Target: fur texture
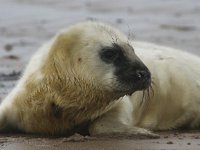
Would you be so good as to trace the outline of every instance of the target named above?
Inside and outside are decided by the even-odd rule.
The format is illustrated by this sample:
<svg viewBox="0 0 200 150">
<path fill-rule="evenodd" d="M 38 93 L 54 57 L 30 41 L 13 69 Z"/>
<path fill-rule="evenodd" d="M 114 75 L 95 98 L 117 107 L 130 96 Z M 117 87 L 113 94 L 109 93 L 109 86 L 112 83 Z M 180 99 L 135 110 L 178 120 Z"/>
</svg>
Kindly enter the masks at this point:
<svg viewBox="0 0 200 150">
<path fill-rule="evenodd" d="M 38 51 L 33 57 L 27 67 L 18 84 L 15 88 L 5 99 L 0 106 L 0 129 L 4 130 L 8 125 L 29 133 L 34 133 L 58 135 L 68 135 L 76 131 L 76 128 L 84 124 L 89 124 L 89 131 L 91 135 L 106 134 L 117 134 L 134 135 L 138 134 L 150 136 L 157 136 L 145 129 L 156 130 L 167 130 L 185 126 L 192 128 L 199 127 L 200 121 L 200 94 L 198 93 L 200 90 L 200 58 L 188 53 L 169 48 L 141 42 L 131 42 L 123 34 L 113 27 L 105 24 L 92 22 L 85 22 L 71 27 L 61 32 L 41 48 Z M 120 85 L 117 81 L 113 73 L 114 69 L 112 65 L 106 65 L 99 59 L 97 51 L 103 47 L 107 47 L 112 45 L 112 43 L 116 43 L 123 47 L 125 42 L 132 46 L 139 57 L 148 67 L 152 75 L 154 93 L 150 92 L 149 98 L 143 98 L 143 93 L 139 91 L 134 93 L 130 96 L 123 96 L 130 93 L 120 89 Z M 138 57 L 134 53 L 129 50 L 127 57 L 134 60 Z"/>
<path fill-rule="evenodd" d="M 130 97 L 128 96 L 123 97 L 121 101 L 114 107 L 111 110 L 95 121 L 94 121 L 92 126 L 93 132 L 100 133 L 102 129 L 108 132 L 113 132 L 109 130 L 112 128 L 113 124 L 126 127 L 129 126 L 135 126 L 144 128 L 156 131 L 163 130 L 168 130 L 180 128 L 184 127 L 192 129 L 199 128 L 200 124 L 200 93 L 199 95 L 200 87 L 200 58 L 189 53 L 170 48 L 165 47 L 143 42 L 132 42 L 131 44 L 134 48 L 136 53 L 144 62 L 150 70 L 152 75 L 153 85 L 153 92 L 151 91 L 149 98 L 143 98 L 143 92 L 138 91 L 138 92 L 133 93 Z M 99 126 L 101 123 L 101 127 Z"/>
</svg>

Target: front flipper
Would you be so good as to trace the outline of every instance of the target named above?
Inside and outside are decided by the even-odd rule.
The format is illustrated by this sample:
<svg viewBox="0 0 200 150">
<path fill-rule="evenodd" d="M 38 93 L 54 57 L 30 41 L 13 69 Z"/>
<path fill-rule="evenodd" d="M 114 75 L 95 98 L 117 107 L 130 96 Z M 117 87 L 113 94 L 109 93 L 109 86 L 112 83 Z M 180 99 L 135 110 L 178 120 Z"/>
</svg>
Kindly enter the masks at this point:
<svg viewBox="0 0 200 150">
<path fill-rule="evenodd" d="M 147 138 L 159 138 L 159 136 L 146 129 L 135 127 L 133 123 L 133 114 L 132 116 L 133 109 L 132 104 L 129 100 L 128 97 L 125 97 L 117 103 L 116 104 L 113 108 L 95 120 L 90 124 L 89 128 L 89 132 L 91 136 L 115 136 L 120 137 L 118 136 L 129 137 L 135 137 L 142 138 L 140 137 Z"/>
<path fill-rule="evenodd" d="M 155 134 L 152 132 L 148 130 L 142 128 L 136 127 L 131 127 L 127 125 L 120 123 L 112 122 L 112 120 L 109 122 L 105 122 L 101 120 L 98 120 L 94 122 L 89 126 L 89 132 L 91 136 L 95 136 L 102 137 L 106 136 L 107 137 L 123 137 L 128 138 L 132 137 L 139 138 L 159 138 L 159 135 Z"/>
</svg>

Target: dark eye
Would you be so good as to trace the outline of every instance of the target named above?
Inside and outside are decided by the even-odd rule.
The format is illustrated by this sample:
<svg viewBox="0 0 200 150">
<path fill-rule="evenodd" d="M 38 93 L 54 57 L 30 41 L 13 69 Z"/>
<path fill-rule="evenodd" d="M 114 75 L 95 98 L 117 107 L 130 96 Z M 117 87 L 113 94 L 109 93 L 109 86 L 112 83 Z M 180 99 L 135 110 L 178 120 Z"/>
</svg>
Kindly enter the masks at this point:
<svg viewBox="0 0 200 150">
<path fill-rule="evenodd" d="M 118 52 L 116 49 L 108 48 L 104 48 L 106 49 L 102 49 L 100 55 L 101 59 L 107 63 L 111 63 L 117 58 L 119 53 Z"/>
</svg>

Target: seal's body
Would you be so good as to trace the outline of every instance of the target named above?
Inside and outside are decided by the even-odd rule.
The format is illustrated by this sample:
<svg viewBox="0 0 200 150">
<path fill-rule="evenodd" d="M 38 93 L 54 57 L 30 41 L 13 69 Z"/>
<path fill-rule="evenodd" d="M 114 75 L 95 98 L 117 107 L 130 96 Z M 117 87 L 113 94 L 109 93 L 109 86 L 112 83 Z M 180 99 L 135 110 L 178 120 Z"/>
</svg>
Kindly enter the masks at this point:
<svg viewBox="0 0 200 150">
<path fill-rule="evenodd" d="M 61 32 L 41 48 L 38 51 L 33 57 L 27 67 L 18 84 L 15 88 L 5 99 L 0 106 L 0 129 L 3 130 L 8 127 L 16 128 L 29 133 L 33 133 L 57 135 L 68 135 L 74 132 L 82 125 L 89 124 L 89 131 L 91 135 L 116 133 L 133 135 L 137 134 L 155 136 L 153 133 L 140 127 L 156 130 L 164 130 L 179 127 L 188 123 L 190 127 L 198 127 L 200 118 L 198 117 L 199 111 L 200 94 L 198 92 L 200 88 L 200 71 L 198 67 L 200 64 L 199 58 L 190 54 L 174 50 L 167 48 L 144 43 L 131 43 L 123 34 L 113 27 L 101 23 L 89 22 L 85 22 L 71 27 Z M 154 94 L 150 93 L 149 98 L 145 100 L 141 92 L 135 92 L 149 89 L 152 79 L 154 83 L 153 88 Z M 119 98 L 125 95 L 132 95 L 121 98 Z M 135 55 L 138 54 L 139 58 Z"/>
<path fill-rule="evenodd" d="M 152 76 L 153 86 L 152 84 L 153 89 L 150 93 L 149 98 L 148 95 L 143 95 L 144 93 L 139 91 L 134 93 L 130 96 L 126 96 L 121 99 L 111 110 L 95 121 L 91 127 L 91 132 L 100 133 L 102 132 L 107 133 L 111 133 L 115 132 L 120 133 L 129 130 L 127 127 L 135 126 L 144 128 L 156 131 L 163 130 L 168 130 L 180 128 L 188 128 L 192 129 L 200 127 L 200 93 L 199 95 L 200 87 L 200 58 L 189 53 L 166 47 L 160 46 L 153 44 L 141 42 L 132 42 L 131 44 L 134 48 L 135 52 L 138 56 L 150 70 Z M 117 128 L 113 128 L 114 125 Z M 144 96 L 147 96 L 145 99 Z"/>
<path fill-rule="evenodd" d="M 150 84 L 150 72 L 142 62 L 135 54 L 126 37 L 116 29 L 104 24 L 92 22 L 85 22 L 87 23 L 78 24 L 60 32 L 49 42 L 39 49 L 30 61 L 16 88 L 5 98 L 0 106 L 0 128 L 3 130 L 8 127 L 16 128 L 29 133 L 34 133 L 56 135 L 68 135 L 77 131 L 80 126 L 88 124 L 111 108 L 118 98 L 126 94 L 130 94 L 137 90 L 147 89 Z M 143 129 L 142 134 L 152 134 Z M 129 74 L 125 73 L 128 69 Z"/>
<path fill-rule="evenodd" d="M 185 126 L 185 127 L 194 128 L 199 127 L 200 123 L 200 84 L 200 58 L 189 53 L 165 47 L 159 46 L 152 44 L 138 43 L 138 50 L 136 47 L 136 53 L 144 62 L 150 70 L 152 74 L 152 79 L 155 84 L 153 87 L 154 91 L 154 95 L 150 98 L 148 106 L 143 109 L 134 109 L 134 119 L 135 125 L 155 130 L 160 130 L 173 129 Z M 139 92 L 132 95 L 133 102 L 136 102 L 135 99 L 140 99 Z M 135 103 L 133 106 L 137 106 Z M 137 43 L 135 46 L 137 47 Z"/>
</svg>

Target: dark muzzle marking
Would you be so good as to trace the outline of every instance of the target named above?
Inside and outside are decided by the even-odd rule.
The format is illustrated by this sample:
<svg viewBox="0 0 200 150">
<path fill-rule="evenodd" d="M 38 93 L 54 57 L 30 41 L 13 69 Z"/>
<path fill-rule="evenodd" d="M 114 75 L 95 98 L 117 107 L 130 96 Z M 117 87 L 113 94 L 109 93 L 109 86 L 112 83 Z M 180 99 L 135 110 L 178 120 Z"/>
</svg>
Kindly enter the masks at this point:
<svg viewBox="0 0 200 150">
<path fill-rule="evenodd" d="M 117 78 L 117 79 L 122 85 L 126 85 L 127 88 L 130 88 L 134 90 L 141 90 L 145 89 L 149 87 L 151 82 L 151 76 L 150 72 L 146 66 L 144 64 L 135 54 L 133 49 L 130 45 L 126 44 L 123 44 L 123 46 L 117 45 L 119 44 L 114 43 L 112 47 L 107 47 L 103 48 L 100 52 L 100 56 L 101 60 L 105 62 L 107 64 L 113 64 L 115 67 L 116 68 L 114 73 Z"/>
</svg>

